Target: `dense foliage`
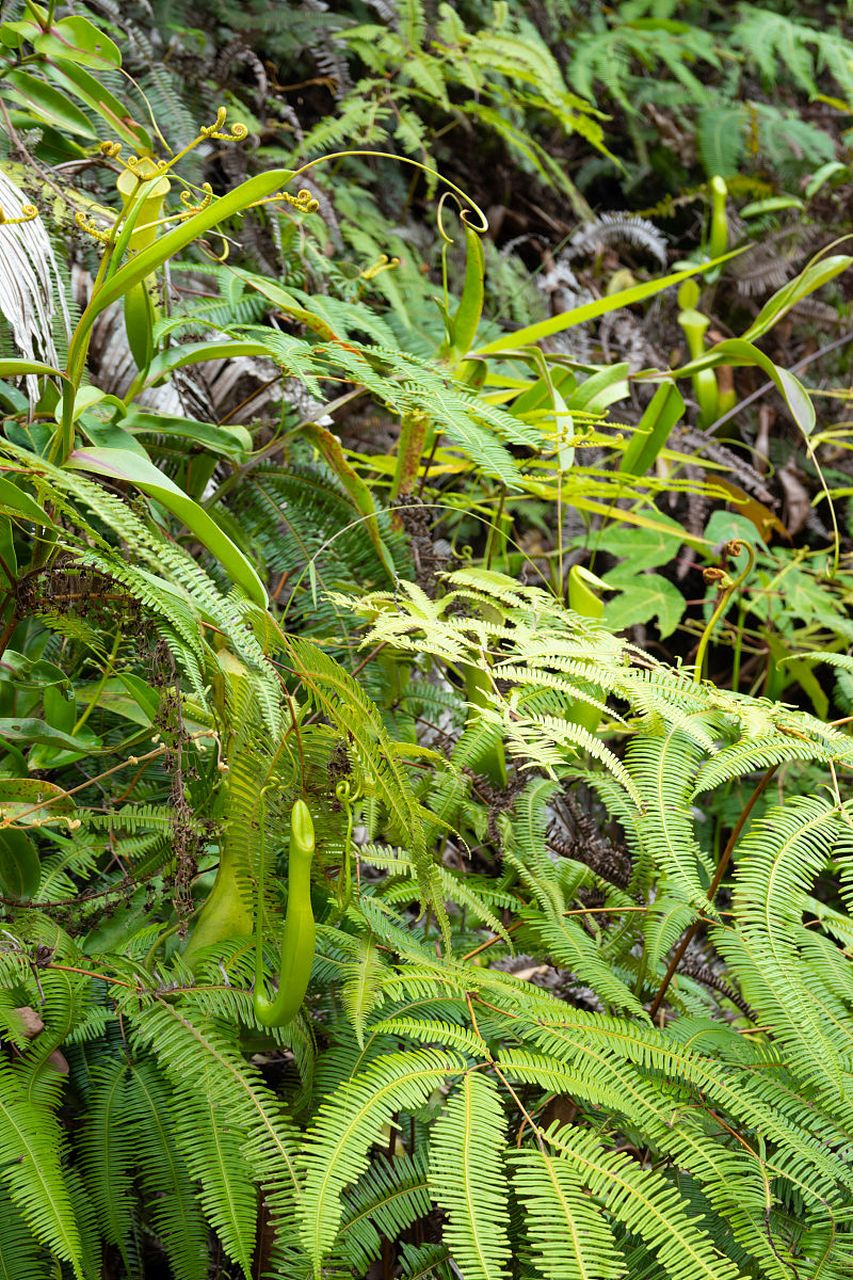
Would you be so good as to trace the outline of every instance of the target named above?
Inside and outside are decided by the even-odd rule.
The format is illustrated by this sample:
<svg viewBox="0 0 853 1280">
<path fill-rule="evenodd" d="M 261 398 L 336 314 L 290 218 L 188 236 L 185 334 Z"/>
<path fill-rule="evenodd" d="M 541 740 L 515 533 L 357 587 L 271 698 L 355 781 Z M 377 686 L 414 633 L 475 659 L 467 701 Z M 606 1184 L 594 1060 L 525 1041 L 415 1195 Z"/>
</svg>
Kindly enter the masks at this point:
<svg viewBox="0 0 853 1280">
<path fill-rule="evenodd" d="M 853 37 L 843 4 L 485 3 L 103 0 L 67 5 L 6 5 L 0 38 L 0 1272 L 12 1280 L 287 1279 L 292 1280 L 842 1280 L 853 1268 L 853 807 L 845 792 L 853 757 L 853 566 L 848 361 Z"/>
</svg>

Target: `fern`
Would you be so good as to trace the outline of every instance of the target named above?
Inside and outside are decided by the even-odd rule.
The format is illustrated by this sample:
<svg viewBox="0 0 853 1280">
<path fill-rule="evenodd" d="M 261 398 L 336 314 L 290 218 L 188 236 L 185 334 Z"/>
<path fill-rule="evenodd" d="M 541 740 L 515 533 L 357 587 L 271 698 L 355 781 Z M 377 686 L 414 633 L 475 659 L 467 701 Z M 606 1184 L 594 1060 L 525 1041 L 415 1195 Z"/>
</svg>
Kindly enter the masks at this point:
<svg viewBox="0 0 853 1280">
<path fill-rule="evenodd" d="M 402 1154 L 389 1159 L 381 1157 L 373 1160 L 367 1172 L 345 1197 L 345 1205 L 337 1246 L 356 1270 L 365 1270 L 370 1262 L 380 1255 L 382 1238 L 390 1240 L 399 1239 L 412 1222 L 427 1216 L 431 1209 L 427 1172 L 423 1159 Z"/>
<path fill-rule="evenodd" d="M 526 1149 L 516 1153 L 512 1161 L 514 1185 L 528 1219 L 537 1275 L 546 1280 L 584 1280 L 592 1269 L 604 1280 L 613 1280 L 623 1274 L 624 1259 L 616 1244 L 611 1227 L 584 1190 L 581 1178 L 570 1162 L 546 1150 Z"/>
<path fill-rule="evenodd" d="M 389 1055 L 343 1084 L 334 1099 L 321 1108 L 306 1141 L 306 1175 L 301 1207 L 301 1234 L 304 1246 L 313 1263 L 315 1275 L 319 1277 L 323 1260 L 333 1245 L 342 1216 L 341 1192 L 361 1175 L 367 1166 L 367 1152 L 382 1127 L 399 1110 L 413 1111 L 423 1105 L 429 1095 L 450 1074 L 461 1069 L 461 1062 L 451 1055 L 429 1050 L 420 1050 L 398 1057 Z"/>
<path fill-rule="evenodd" d="M 470 1072 L 465 1074 L 453 1091 L 433 1131 L 430 1177 L 435 1199 L 447 1213 L 448 1223 L 445 1235 L 454 1257 L 472 1280 L 501 1280 L 508 1272 L 509 1251 L 502 1153 L 506 1123 L 499 1095 L 493 1082 L 486 1076 Z"/>
</svg>

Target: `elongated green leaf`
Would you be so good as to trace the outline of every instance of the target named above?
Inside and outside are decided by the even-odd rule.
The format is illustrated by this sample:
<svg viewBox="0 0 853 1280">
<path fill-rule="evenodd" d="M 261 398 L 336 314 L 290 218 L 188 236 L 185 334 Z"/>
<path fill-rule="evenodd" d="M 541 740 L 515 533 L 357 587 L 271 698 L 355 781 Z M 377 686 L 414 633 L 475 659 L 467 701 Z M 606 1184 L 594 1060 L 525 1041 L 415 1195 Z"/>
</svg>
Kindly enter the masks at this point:
<svg viewBox="0 0 853 1280">
<path fill-rule="evenodd" d="M 461 299 L 452 320 L 452 348 L 457 357 L 461 358 L 467 354 L 474 342 L 482 313 L 484 290 L 485 259 L 481 236 L 476 230 L 465 224 L 466 252 L 466 266 L 464 284 Z"/>
<path fill-rule="evenodd" d="M 77 64 L 104 69 L 110 67 L 121 67 L 121 55 L 117 46 L 105 33 L 97 28 L 86 18 L 79 16 L 70 16 L 60 20 L 50 30 L 39 36 L 33 42 L 34 46 L 42 55 L 63 57 Z"/>
<path fill-rule="evenodd" d="M 330 431 L 316 424 L 307 424 L 302 430 L 315 443 L 330 467 L 341 482 L 364 521 L 365 528 L 391 581 L 396 581 L 396 570 L 390 554 L 382 539 L 377 517 L 378 513 L 372 493 L 367 485 L 347 461 L 339 441 Z"/>
<path fill-rule="evenodd" d="M 559 332 L 644 300 L 680 283 L 684 280 L 720 265 L 741 251 L 736 250 L 706 263 L 670 274 L 657 280 L 642 283 L 585 304 L 544 321 L 538 322 L 507 334 L 478 349 L 477 355 L 490 355 L 538 342 Z"/>
<path fill-rule="evenodd" d="M 118 270 L 106 286 L 97 293 L 86 313 L 90 323 L 104 310 L 127 293 L 130 288 L 155 272 L 167 261 L 175 256 L 202 234 L 222 222 L 242 212 L 252 205 L 267 198 L 287 184 L 293 175 L 290 169 L 273 169 L 249 179 L 224 196 L 217 198 L 208 206 L 160 237 L 147 248 L 138 253 Z"/>
<path fill-rule="evenodd" d="M 0 778 L 0 820 L 11 820 L 20 825 L 42 822 L 47 818 L 72 815 L 75 810 L 74 801 L 62 788 L 52 783 L 33 778 Z"/>
<path fill-rule="evenodd" d="M 793 373 L 776 365 L 765 353 L 744 338 L 726 340 L 709 349 L 706 354 L 675 371 L 675 377 L 689 376 L 716 365 L 755 366 L 761 368 L 774 383 L 788 406 L 794 420 L 805 436 L 810 434 L 815 424 L 815 410 L 808 393 Z"/>
<path fill-rule="evenodd" d="M 129 116 L 129 104 L 121 102 L 93 76 L 81 66 L 60 56 L 47 62 L 45 70 L 47 74 L 64 92 L 77 98 L 104 120 L 112 132 L 125 143 L 139 149 L 151 149 L 151 138 L 144 128 Z"/>
<path fill-rule="evenodd" d="M 270 356 L 269 346 L 260 342 L 234 340 L 220 343 L 212 342 L 190 343 L 168 349 L 155 356 L 146 372 L 146 384 L 152 384 L 176 369 L 193 364 L 216 360 L 228 360 L 246 356 Z"/>
<path fill-rule="evenodd" d="M 40 743 L 79 752 L 97 751 L 100 747 L 100 739 L 95 735 L 83 729 L 75 736 L 54 728 L 38 718 L 26 717 L 0 717 L 0 741 L 25 744 Z"/>
<path fill-rule="evenodd" d="M 767 332 L 798 302 L 813 293 L 849 267 L 853 261 L 853 257 L 846 255 L 835 255 L 815 261 L 796 277 L 781 288 L 764 305 L 753 323 L 742 335 L 742 341 L 753 342 Z"/>
<path fill-rule="evenodd" d="M 55 88 L 27 72 L 16 70 L 8 73 L 5 79 L 6 91 L 9 97 L 21 103 L 39 118 L 65 132 L 69 132 L 93 140 L 97 139 L 95 132 L 85 114 Z"/>
<path fill-rule="evenodd" d="M 330 340 L 338 340 L 337 335 L 326 320 L 304 307 L 301 303 L 278 284 L 262 276 L 234 268 L 234 274 L 251 288 L 265 296 L 276 308 L 323 338 Z"/>
<path fill-rule="evenodd" d="M 684 412 L 685 404 L 680 392 L 673 382 L 665 382 L 656 390 L 620 460 L 620 471 L 636 476 L 644 476 L 648 471 L 665 445 L 673 428 Z"/>
<path fill-rule="evenodd" d="M 41 874 L 40 861 L 34 842 L 26 832 L 10 828 L 0 829 L 0 885 L 4 894 L 20 899 L 32 898 L 37 891 Z"/>
<path fill-rule="evenodd" d="M 266 608 L 268 600 L 266 590 L 254 568 L 243 553 L 196 502 L 189 497 L 150 461 L 126 450 L 102 448 L 77 449 L 66 464 L 69 468 L 91 472 L 132 484 L 177 516 L 222 565 L 234 581 L 243 588 L 252 600 Z"/>
<path fill-rule="evenodd" d="M 142 411 L 133 411 L 122 420 L 122 427 L 134 435 L 146 434 L 177 437 L 191 441 L 218 455 L 241 460 L 252 447 L 252 436 L 246 428 L 238 425 L 210 423 L 189 418 Z"/>
<path fill-rule="evenodd" d="M 30 375 L 42 375 L 56 377 L 64 377 L 60 371 L 44 363 L 22 359 L 0 360 L 0 378 L 15 377 Z"/>
<path fill-rule="evenodd" d="M 0 477 L 0 511 L 6 514 L 16 515 L 42 526 L 50 526 L 52 522 L 42 507 L 27 493 L 10 480 Z"/>
</svg>

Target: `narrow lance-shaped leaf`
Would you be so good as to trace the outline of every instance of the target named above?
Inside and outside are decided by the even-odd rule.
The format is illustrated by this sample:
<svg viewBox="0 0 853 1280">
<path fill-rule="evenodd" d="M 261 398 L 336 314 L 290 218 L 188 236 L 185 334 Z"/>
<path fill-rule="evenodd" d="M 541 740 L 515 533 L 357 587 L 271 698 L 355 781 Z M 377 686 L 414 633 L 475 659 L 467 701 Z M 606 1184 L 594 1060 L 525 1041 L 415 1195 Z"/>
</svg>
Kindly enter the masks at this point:
<svg viewBox="0 0 853 1280">
<path fill-rule="evenodd" d="M 475 229 L 465 223 L 466 265 L 464 284 L 461 299 L 451 322 L 453 351 L 458 358 L 465 356 L 473 344 L 480 321 L 483 306 L 485 261 L 481 236 Z"/>
<path fill-rule="evenodd" d="M 753 365 L 762 369 L 773 382 L 787 404 L 795 422 L 805 436 L 809 436 L 815 424 L 815 410 L 807 391 L 792 372 L 776 365 L 764 352 L 747 340 L 741 338 L 726 340 L 709 349 L 706 354 L 676 370 L 674 376 L 685 377 L 718 365 L 743 366 Z"/>
<path fill-rule="evenodd" d="M 293 175 L 292 170 L 274 169 L 249 179 L 224 196 L 214 200 L 207 208 L 201 210 L 162 236 L 123 265 L 114 275 L 107 286 L 98 292 L 86 312 L 88 325 L 94 322 L 95 317 L 117 300 L 123 297 L 132 286 L 149 276 L 167 261 L 174 257 L 201 234 L 222 222 L 270 196 L 289 182 Z"/>
<path fill-rule="evenodd" d="M 764 305 L 753 323 L 741 336 L 744 341 L 753 342 L 767 332 L 797 303 L 833 279 L 853 264 L 853 257 L 846 255 L 833 255 L 812 263 L 805 270 L 775 293 Z"/>
<path fill-rule="evenodd" d="M 316 424 L 306 424 L 303 428 L 304 433 L 315 443 L 325 460 L 342 484 L 363 519 L 364 526 L 382 564 L 391 581 L 396 581 L 396 570 L 390 554 L 382 539 L 377 517 L 378 512 L 370 489 L 348 462 L 338 439 L 328 430 Z"/>
<path fill-rule="evenodd" d="M 490 355 L 538 342 L 557 333 L 656 295 L 690 277 L 708 270 L 728 260 L 740 251 L 735 251 L 712 261 L 671 274 L 656 280 L 645 282 L 574 308 L 559 315 L 507 334 L 478 349 L 478 355 Z"/>
<path fill-rule="evenodd" d="M 646 474 L 665 445 L 673 428 L 684 412 L 685 403 L 676 385 L 667 381 L 657 388 L 620 460 L 620 471 L 636 476 L 642 476 Z"/>
</svg>

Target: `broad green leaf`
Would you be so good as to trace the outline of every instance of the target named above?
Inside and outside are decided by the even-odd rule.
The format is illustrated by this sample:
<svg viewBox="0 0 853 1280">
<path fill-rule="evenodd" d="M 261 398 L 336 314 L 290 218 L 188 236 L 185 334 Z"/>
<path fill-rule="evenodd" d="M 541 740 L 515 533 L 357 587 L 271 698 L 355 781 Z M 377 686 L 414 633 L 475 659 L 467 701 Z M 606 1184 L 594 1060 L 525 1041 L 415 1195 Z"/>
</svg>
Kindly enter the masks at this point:
<svg viewBox="0 0 853 1280">
<path fill-rule="evenodd" d="M 24 777 L 20 778 L 0 778 L 0 820 L 12 820 L 17 825 L 36 825 L 50 818 L 67 817 L 75 812 L 74 800 L 58 785 L 38 779 Z"/>
<path fill-rule="evenodd" d="M 658 567 L 671 561 L 683 543 L 683 528 L 673 520 L 671 529 L 665 525 L 663 516 L 659 516 L 657 527 L 643 529 L 621 525 L 610 526 L 595 537 L 593 545 L 596 552 L 603 551 L 621 560 L 630 559 L 631 570 L 635 573 L 645 569 Z M 576 545 L 587 545 L 588 534 L 575 540 Z M 712 536 L 706 529 L 706 536 Z"/>
<path fill-rule="evenodd" d="M 673 632 L 683 616 L 686 606 L 685 598 L 669 580 L 656 573 L 635 573 L 626 565 L 618 568 L 605 576 L 605 581 L 611 590 L 618 590 L 620 594 L 608 600 L 604 610 L 604 619 L 608 627 L 618 631 L 656 619 L 661 638 L 665 638 Z"/>
<path fill-rule="evenodd" d="M 77 98 L 103 119 L 112 133 L 123 142 L 140 151 L 151 150 L 151 137 L 143 127 L 131 117 L 129 104 L 120 101 L 83 67 L 63 58 L 56 58 L 47 62 L 45 69 L 47 74 L 64 92 Z"/>
<path fill-rule="evenodd" d="M 33 717 L 0 717 L 0 744 L 11 744 L 15 746 L 36 744 L 72 752 L 77 756 L 96 753 L 102 750 L 100 737 L 83 728 L 76 734 L 67 733 L 48 724 L 44 720 Z M 40 767 L 37 756 L 34 762 L 35 767 Z"/>
<path fill-rule="evenodd" d="M 102 683 L 78 685 L 76 689 L 77 701 L 85 704 L 93 697 L 97 697 L 97 705 L 114 715 L 144 727 L 151 724 L 159 705 L 159 697 L 157 692 L 138 678 L 128 673 L 122 673 L 117 677 Z"/>
<path fill-rule="evenodd" d="M 36 847 L 30 836 L 25 832 L 10 828 L 0 829 L 0 888 L 5 895 L 20 899 L 32 898 L 37 891 L 41 875 L 40 861 Z"/>
<path fill-rule="evenodd" d="M 70 684 L 68 677 L 61 669 L 53 663 L 41 658 L 31 658 L 24 654 L 11 649 L 6 649 L 0 661 L 0 681 L 10 681 L 19 689 L 43 689 L 47 686 L 56 686 L 66 690 Z"/>
<path fill-rule="evenodd" d="M 4 81 L 9 98 L 21 103 L 39 118 L 54 126 L 62 132 L 68 132 L 95 141 L 97 136 L 87 117 L 58 90 L 25 71 L 15 70 L 7 74 Z"/>
<path fill-rule="evenodd" d="M 86 471 L 130 483 L 158 502 L 184 523 L 222 565 L 234 582 L 241 586 L 255 603 L 266 607 L 268 599 L 265 587 L 249 560 L 203 509 L 150 461 L 126 450 L 103 448 L 76 449 L 66 464 L 69 468 Z"/>
<path fill-rule="evenodd" d="M 124 409 L 123 402 L 116 397 L 108 394 L 96 387 L 90 385 L 81 387 L 76 391 L 72 412 L 72 420 L 77 421 L 82 414 L 100 404 L 108 404 L 120 409 Z M 55 420 L 59 423 L 62 417 L 62 407 L 61 402 L 55 407 L 54 414 Z"/>
<path fill-rule="evenodd" d="M 490 355 L 538 342 L 557 333 L 654 296 L 659 293 L 693 276 L 707 271 L 729 260 L 741 251 L 735 250 L 711 261 L 687 268 L 656 280 L 642 283 L 582 305 L 559 315 L 504 335 L 478 349 L 477 355 Z"/>
<path fill-rule="evenodd" d="M 145 717 L 150 721 L 154 719 L 159 709 L 160 703 L 160 694 L 157 689 L 148 684 L 138 676 L 125 672 L 119 672 L 118 679 Z M 107 682 L 107 688 L 111 682 Z"/>
<path fill-rule="evenodd" d="M 45 511 L 36 500 L 10 480 L 0 477 L 0 512 L 11 515 L 21 517 L 43 527 L 51 526 L 52 522 Z"/>
<path fill-rule="evenodd" d="M 19 49 L 25 41 L 31 43 L 41 33 L 42 29 L 37 23 L 30 20 L 4 22 L 0 26 L 0 44 L 7 48 Z"/>
<path fill-rule="evenodd" d="M 61 57 L 80 65 L 101 68 L 119 68 L 122 60 L 119 49 L 113 41 L 84 17 L 73 16 L 62 18 L 53 28 L 32 40 L 37 51 L 46 57 Z"/>
<path fill-rule="evenodd" d="M 149 457 L 144 445 L 133 435 L 122 427 L 115 425 L 111 422 L 107 423 L 91 414 L 83 413 L 79 419 L 79 426 L 82 434 L 90 444 L 99 448 L 126 450 L 145 460 Z"/>
</svg>

